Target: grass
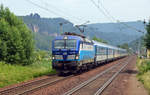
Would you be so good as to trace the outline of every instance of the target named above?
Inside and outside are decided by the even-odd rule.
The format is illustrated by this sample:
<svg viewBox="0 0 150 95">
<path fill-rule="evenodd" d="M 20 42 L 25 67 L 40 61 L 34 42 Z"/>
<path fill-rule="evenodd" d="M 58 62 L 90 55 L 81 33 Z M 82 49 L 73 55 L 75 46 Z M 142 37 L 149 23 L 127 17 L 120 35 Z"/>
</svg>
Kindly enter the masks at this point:
<svg viewBox="0 0 150 95">
<path fill-rule="evenodd" d="M 144 84 L 144 87 L 148 90 L 149 94 L 150 95 L 150 59 L 138 59 L 137 62 L 137 66 L 139 71 L 139 75 L 138 73 L 137 77 L 139 80 L 140 81 Z"/>
<path fill-rule="evenodd" d="M 35 63 L 31 65 L 26 66 L 16 65 L 5 64 L 4 62 L 0 62 L 0 88 L 3 87 L 14 84 L 29 80 L 31 80 L 32 79 L 43 75 L 52 74 L 56 73 L 56 71 L 52 69 L 51 65 L 51 61 L 45 60 L 43 60 L 39 63 Z"/>
</svg>

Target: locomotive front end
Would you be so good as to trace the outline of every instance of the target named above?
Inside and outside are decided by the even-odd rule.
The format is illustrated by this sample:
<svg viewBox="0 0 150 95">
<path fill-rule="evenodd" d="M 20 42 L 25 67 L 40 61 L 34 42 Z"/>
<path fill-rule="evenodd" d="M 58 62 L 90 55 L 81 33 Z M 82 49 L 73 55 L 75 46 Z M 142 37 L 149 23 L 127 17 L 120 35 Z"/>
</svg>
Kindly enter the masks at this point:
<svg viewBox="0 0 150 95">
<path fill-rule="evenodd" d="M 77 69 L 77 65 L 79 58 L 79 40 L 78 38 L 74 36 L 70 36 L 62 35 L 63 36 L 59 36 L 55 38 L 52 42 L 52 67 L 58 71 L 60 72 L 64 72 L 73 71 Z"/>
</svg>

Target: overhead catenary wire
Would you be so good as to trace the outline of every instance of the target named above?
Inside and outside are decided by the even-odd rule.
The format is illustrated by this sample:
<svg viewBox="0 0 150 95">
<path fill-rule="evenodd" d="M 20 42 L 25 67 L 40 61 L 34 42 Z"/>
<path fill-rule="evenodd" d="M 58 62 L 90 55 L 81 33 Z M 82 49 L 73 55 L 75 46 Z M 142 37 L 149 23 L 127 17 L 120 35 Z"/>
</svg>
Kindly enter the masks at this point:
<svg viewBox="0 0 150 95">
<path fill-rule="evenodd" d="M 140 32 L 144 32 L 137 29 L 122 22 L 118 20 L 117 20 L 112 16 L 111 15 L 109 12 L 103 5 L 100 1 L 101 0 L 98 0 L 98 4 L 102 4 L 100 5 L 102 6 L 104 10 L 101 9 L 99 5 L 98 5 L 92 0 L 90 1 L 98 8 L 99 12 L 100 12 L 111 21 L 117 21 L 117 23 L 119 23 L 131 29 L 135 29 L 133 30 Z M 70 17 L 69 15 L 69 17 L 65 15 L 60 14 L 60 11 L 62 12 L 61 13 L 65 14 L 62 10 L 58 9 L 57 7 L 57 10 L 59 10 L 59 13 L 53 10 L 51 10 L 38 4 L 33 2 L 34 1 L 29 0 L 25 0 L 28 2 L 34 5 L 35 6 L 36 6 L 44 10 L 45 10 L 50 13 L 58 16 L 62 16 L 66 18 L 68 20 L 72 19 L 80 21 L 82 20 L 73 16 Z"/>
<path fill-rule="evenodd" d="M 42 0 L 42 4 L 43 3 L 48 6 L 53 8 L 59 12 L 66 15 L 66 14 L 70 17 L 76 19 L 80 21 L 84 19 L 82 18 L 80 18 L 70 14 L 67 12 L 62 10 L 62 7 L 61 9 L 57 7 L 53 6 L 53 5 L 43 1 L 44 0 Z M 85 19 L 84 21 L 86 21 Z"/>
<path fill-rule="evenodd" d="M 102 9 L 98 6 L 100 5 L 98 5 L 93 1 L 95 0 L 90 0 L 93 4 L 94 6 L 98 8 L 98 11 L 104 15 L 106 18 L 107 16 L 107 19 L 113 22 L 113 21 Z"/>
<path fill-rule="evenodd" d="M 94 2 L 94 0 L 91 0 L 91 1 L 105 17 L 107 17 L 108 20 L 110 20 L 111 22 L 116 22 L 115 18 L 110 15 L 109 12 L 103 7 L 103 9 L 100 8 L 100 4 L 102 6 L 102 3 L 100 2 L 100 0 L 98 0 L 98 4 L 96 4 L 96 2 Z M 119 27 L 117 27 L 121 31 L 122 30 L 120 26 Z M 103 9 L 104 9 L 104 10 Z M 115 27 L 115 26 L 114 26 Z"/>
<path fill-rule="evenodd" d="M 136 29 L 136 28 L 125 23 L 120 21 L 121 20 L 118 20 L 112 16 L 108 10 L 104 7 L 101 1 L 102 0 L 98 0 L 98 7 L 100 10 L 100 4 L 101 6 L 104 10 L 105 13 L 113 20 L 121 25 L 127 26 L 126 27 L 136 31 L 139 32 L 140 32 L 144 33 L 145 32 L 138 29 Z"/>
<path fill-rule="evenodd" d="M 52 13 L 55 15 L 59 15 L 59 14 L 53 11 L 46 8 L 35 3 L 29 0 L 25 0 L 28 2 L 40 8 Z"/>
<path fill-rule="evenodd" d="M 53 10 L 51 10 L 48 8 L 42 6 L 38 4 L 33 2 L 34 1 L 29 0 L 25 0 L 35 6 L 40 8 L 48 12 L 57 16 L 61 16 L 66 18 L 65 19 L 70 21 L 72 19 L 77 21 L 81 21 L 82 20 L 77 18 L 73 17 L 75 18 L 72 17 L 60 14 L 60 11 L 59 13 Z M 61 11 L 61 13 L 62 13 L 62 12 Z"/>
<path fill-rule="evenodd" d="M 138 32 L 144 33 L 144 31 L 138 29 L 125 23 L 121 22 L 118 20 L 118 23 L 120 23 L 125 26 L 129 28 Z"/>
<path fill-rule="evenodd" d="M 112 20 L 116 21 L 116 20 L 109 12 L 103 5 L 101 0 L 98 0 L 98 4 L 100 9 L 100 5 L 109 16 Z"/>
<path fill-rule="evenodd" d="M 114 22 L 119 23 L 117 21 L 110 13 L 103 5 L 102 1 L 100 0 L 98 0 L 98 4 L 100 9 L 100 5 L 104 10 L 105 13 L 106 11 L 106 13 Z M 121 32 L 122 29 L 119 24 L 118 26 L 118 27 Z"/>
</svg>

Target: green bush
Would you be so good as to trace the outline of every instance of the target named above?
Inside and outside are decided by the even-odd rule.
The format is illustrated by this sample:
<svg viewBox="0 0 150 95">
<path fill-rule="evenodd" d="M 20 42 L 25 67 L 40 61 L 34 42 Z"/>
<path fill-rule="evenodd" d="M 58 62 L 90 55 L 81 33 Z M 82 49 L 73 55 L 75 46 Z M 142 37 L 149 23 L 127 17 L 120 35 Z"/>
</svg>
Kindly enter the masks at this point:
<svg viewBox="0 0 150 95">
<path fill-rule="evenodd" d="M 139 74 L 137 76 L 139 81 L 141 81 L 144 85 L 144 86 L 148 91 L 150 95 L 150 60 L 138 59 L 137 61 L 137 65 L 139 72 Z"/>
<path fill-rule="evenodd" d="M 139 70 L 139 74 L 144 74 L 144 73 L 149 71 L 150 69 L 150 61 L 148 60 L 144 60 L 140 62 L 137 64 Z"/>
</svg>

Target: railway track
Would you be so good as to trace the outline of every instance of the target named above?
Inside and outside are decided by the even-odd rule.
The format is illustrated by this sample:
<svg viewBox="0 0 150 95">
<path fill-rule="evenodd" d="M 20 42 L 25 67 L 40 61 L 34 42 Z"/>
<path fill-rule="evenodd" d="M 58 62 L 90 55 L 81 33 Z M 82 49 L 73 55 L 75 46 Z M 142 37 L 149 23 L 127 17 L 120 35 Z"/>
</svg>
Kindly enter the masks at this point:
<svg viewBox="0 0 150 95">
<path fill-rule="evenodd" d="M 22 95 L 30 93 L 38 90 L 47 86 L 53 85 L 58 82 L 61 81 L 62 81 L 70 77 L 71 77 L 73 76 L 64 77 L 60 77 L 56 75 L 53 76 L 45 79 L 38 80 L 28 83 L 26 83 L 26 84 L 15 87 L 14 87 L 7 89 L 6 89 L 2 91 L 0 91 L 0 95 Z"/>
<path fill-rule="evenodd" d="M 63 94 L 65 95 L 100 95 L 107 87 L 120 72 L 126 67 L 132 58 L 131 56 L 129 59 L 123 62 L 116 64 L 113 66 L 100 73 L 86 81 L 70 90 L 67 92 Z"/>
<path fill-rule="evenodd" d="M 25 95 L 30 94 L 39 90 L 42 88 L 43 88 L 54 85 L 59 82 L 62 81 L 63 81 L 69 78 L 73 77 L 73 75 L 68 76 L 66 77 L 62 77 L 55 75 L 54 75 L 50 77 L 49 78 L 37 80 L 29 83 L 26 83 L 26 84 L 11 88 L 0 91 L 0 95 Z M 120 63 L 118 64 L 117 64 L 112 67 L 111 67 L 98 75 L 95 77 L 97 78 L 101 76 L 108 71 L 112 70 L 114 68 L 120 64 L 122 64 Z M 86 84 L 84 81 L 84 86 L 85 86 L 94 80 L 96 79 L 92 78 L 93 79 L 92 81 L 90 80 L 86 81 Z M 67 93 L 64 95 L 70 95 L 69 93 L 67 94 Z M 78 91 L 80 88 L 79 86 L 79 88 Z"/>
</svg>

